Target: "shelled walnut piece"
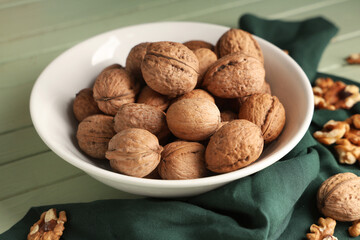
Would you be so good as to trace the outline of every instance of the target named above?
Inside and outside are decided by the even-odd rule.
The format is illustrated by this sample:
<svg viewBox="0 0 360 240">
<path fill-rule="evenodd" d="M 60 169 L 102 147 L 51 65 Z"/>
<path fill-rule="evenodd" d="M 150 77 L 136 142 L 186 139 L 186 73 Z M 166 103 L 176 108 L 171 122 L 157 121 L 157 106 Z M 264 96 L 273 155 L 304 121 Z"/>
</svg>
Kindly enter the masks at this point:
<svg viewBox="0 0 360 240">
<path fill-rule="evenodd" d="M 65 228 L 64 227 L 64 223 L 67 222 L 67 219 L 65 211 L 63 211 L 59 212 L 59 217 L 57 217 L 55 209 L 52 208 L 47 211 L 42 213 L 40 219 L 35 223 L 33 225 L 30 229 L 30 231 L 28 235 L 27 236 L 27 240 L 59 240 L 62 235 Z"/>
<path fill-rule="evenodd" d="M 357 220 L 353 222 L 352 226 L 348 228 L 349 235 L 352 237 L 356 237 L 360 236 L 360 220 Z"/>
<path fill-rule="evenodd" d="M 315 108 L 322 109 L 334 110 L 342 108 L 345 109 L 349 109 L 355 104 L 360 101 L 360 97 L 359 88 L 354 85 L 347 85 L 341 81 L 334 81 L 328 77 L 326 78 L 319 78 L 315 81 L 315 85 L 313 88 L 314 100 Z"/>
<path fill-rule="evenodd" d="M 312 240 L 337 240 L 337 238 L 333 236 L 336 224 L 336 222 L 334 219 L 330 218 L 325 218 L 327 219 L 321 218 L 319 218 L 318 223 L 320 225 L 313 224 L 311 225 L 310 230 L 311 233 L 307 233 L 306 235 L 307 239 Z"/>
<path fill-rule="evenodd" d="M 354 53 L 352 54 L 346 58 L 346 61 L 350 64 L 360 64 L 360 53 Z"/>
<path fill-rule="evenodd" d="M 322 130 L 314 132 L 313 136 L 320 142 L 324 144 L 329 145 L 334 143 L 339 139 L 341 139 L 350 128 L 349 126 L 350 125 L 345 122 L 330 120 L 326 123 L 325 123 Z"/>
</svg>

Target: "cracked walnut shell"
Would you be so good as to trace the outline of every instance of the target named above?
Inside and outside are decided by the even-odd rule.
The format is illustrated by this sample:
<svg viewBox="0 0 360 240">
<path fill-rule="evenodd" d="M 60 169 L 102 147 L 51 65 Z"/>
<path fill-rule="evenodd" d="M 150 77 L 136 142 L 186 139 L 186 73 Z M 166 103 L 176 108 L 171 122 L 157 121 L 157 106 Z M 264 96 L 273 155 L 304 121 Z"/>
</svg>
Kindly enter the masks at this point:
<svg viewBox="0 0 360 240">
<path fill-rule="evenodd" d="M 247 98 L 240 108 L 239 115 L 239 119 L 245 119 L 250 121 L 254 123 L 260 127 L 263 134 L 264 139 L 265 143 L 269 143 L 274 140 L 279 136 L 282 131 L 284 127 L 286 118 L 285 114 L 285 110 L 282 104 L 276 96 L 272 96 L 266 93 L 264 94 L 254 94 Z"/>
<path fill-rule="evenodd" d="M 86 118 L 78 125 L 78 129 L 76 135 L 76 136 L 80 149 L 88 155 L 95 158 L 101 159 L 105 159 L 105 153 L 108 147 L 108 143 L 110 140 L 116 133 L 114 129 L 113 117 L 105 115 L 100 114 L 96 115 L 93 115 Z"/>
<path fill-rule="evenodd" d="M 263 150 L 264 142 L 261 130 L 257 125 L 247 120 L 241 119 L 239 120 L 234 120 L 226 124 L 217 131 L 215 133 L 210 139 L 205 152 L 205 159 L 207 168 L 213 172 L 224 173 L 234 171 L 249 165 L 258 159 Z"/>
<path fill-rule="evenodd" d="M 84 89 L 83 89 L 77 93 L 73 103 L 73 112 L 77 120 L 80 122 L 87 117 L 93 115 L 102 113 L 93 97 L 93 92 L 91 88 L 86 88 Z"/>
<path fill-rule="evenodd" d="M 214 64 L 210 66 L 204 77 L 202 86 L 215 96 L 223 98 L 237 98 L 247 96 L 256 93 L 262 92 L 265 79 L 265 70 L 263 64 L 257 59 L 241 53 L 237 52 L 221 58 L 217 60 Z"/>
<path fill-rule="evenodd" d="M 176 141 L 166 145 L 163 150 L 161 160 L 158 169 L 160 175 L 162 179 L 175 180 L 188 179 L 192 179 L 199 178 L 207 176 L 208 172 L 205 166 L 205 158 L 204 160 L 205 147 L 201 144 L 196 142 Z"/>
<path fill-rule="evenodd" d="M 221 36 L 216 45 L 216 51 L 219 57 L 222 57 L 235 52 L 240 52 L 247 55 L 251 56 L 257 59 L 263 63 L 264 59 L 262 51 L 258 43 L 251 34 L 243 30 L 239 29 L 230 29 Z"/>
<path fill-rule="evenodd" d="M 135 97 L 138 91 L 138 86 L 134 80 L 128 72 L 123 68 L 115 68 L 102 72 L 97 78 L 94 85 L 93 90 L 94 94 L 94 98 L 97 103 L 99 108 L 105 113 L 114 116 L 121 105 L 128 103 L 135 102 Z"/>
<path fill-rule="evenodd" d="M 336 220 L 341 221 L 354 221 L 360 219 L 360 177 L 352 173 L 348 172 L 346 173 L 340 173 L 333 176 L 324 181 L 321 185 L 318 191 L 317 196 L 317 204 L 318 208 L 325 216 L 330 217 Z"/>
<path fill-rule="evenodd" d="M 110 140 L 106 157 L 110 161 L 110 165 L 114 170 L 127 175 L 137 177 L 143 177 L 148 175 L 159 165 L 162 148 L 159 144 L 159 142 L 155 135 L 146 130 L 137 128 L 129 128 L 131 129 L 126 129 L 118 133 Z"/>
<path fill-rule="evenodd" d="M 184 140 L 195 141 L 199 141 L 204 140 L 211 136 L 216 130 L 220 122 L 220 112 L 216 105 L 212 102 L 204 99 L 197 98 L 193 99 L 183 99 L 176 102 L 169 107 L 166 118 L 170 131 L 177 137 Z"/>
<path fill-rule="evenodd" d="M 148 45 L 146 54 L 141 65 L 141 69 L 144 79 L 148 86 L 157 92 L 171 97 L 175 97 L 189 92 L 196 87 L 199 70 L 199 63 L 197 58 L 192 51 L 181 43 L 171 42 L 163 41 L 165 42 L 159 42 L 151 43 Z"/>
</svg>

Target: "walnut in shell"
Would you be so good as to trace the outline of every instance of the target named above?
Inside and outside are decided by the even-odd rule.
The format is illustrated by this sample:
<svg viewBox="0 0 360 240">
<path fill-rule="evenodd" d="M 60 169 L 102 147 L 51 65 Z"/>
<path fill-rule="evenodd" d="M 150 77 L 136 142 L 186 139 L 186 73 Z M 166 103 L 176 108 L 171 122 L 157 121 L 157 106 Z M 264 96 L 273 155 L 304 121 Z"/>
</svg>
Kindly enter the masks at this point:
<svg viewBox="0 0 360 240">
<path fill-rule="evenodd" d="M 103 72 L 98 76 L 95 82 L 93 89 L 94 94 L 94 98 L 97 103 L 100 110 L 107 114 L 111 115 L 115 115 L 120 106 L 127 103 L 135 102 L 135 97 L 138 91 L 139 87 L 134 80 L 127 71 L 123 68 L 115 68 Z"/>
<path fill-rule="evenodd" d="M 149 43 L 148 42 L 144 42 L 139 44 L 138 44 L 131 49 L 127 57 L 126 62 L 125 68 L 135 79 L 137 81 L 142 85 L 144 85 L 145 84 L 142 76 L 141 69 L 141 64 L 143 60 L 146 53 L 146 49 Z"/>
<path fill-rule="evenodd" d="M 182 43 L 187 47 L 193 51 L 194 51 L 200 48 L 206 48 L 212 51 L 214 51 L 214 45 L 208 42 L 201 40 L 192 40 Z"/>
<path fill-rule="evenodd" d="M 205 160 L 204 158 L 205 148 L 202 144 L 195 142 L 177 141 L 168 144 L 165 146 L 161 155 L 161 160 L 158 169 L 160 175 L 162 179 L 175 180 L 188 179 L 192 179 L 199 178 L 207 176 L 208 172 L 205 166 Z"/>
<path fill-rule="evenodd" d="M 163 111 L 165 111 L 168 107 L 170 103 L 170 101 L 168 97 L 159 93 L 158 93 L 147 86 L 145 86 L 140 93 L 137 100 L 137 103 L 142 103 L 156 107 Z"/>
<path fill-rule="evenodd" d="M 221 36 L 216 45 L 216 50 L 219 57 L 222 57 L 235 52 L 240 52 L 247 55 L 251 56 L 257 59 L 263 63 L 264 61 L 263 54 L 259 44 L 258 43 L 251 34 L 243 30 L 239 29 L 230 29 Z"/>
<path fill-rule="evenodd" d="M 118 111 L 114 118 L 114 128 L 117 133 L 125 129 L 134 128 L 139 128 L 147 130 L 156 136 L 160 139 L 164 138 L 170 134 L 166 121 L 166 116 L 164 112 L 157 108 L 149 105 L 137 103 L 129 103 L 121 106 Z"/>
<path fill-rule="evenodd" d="M 341 221 L 354 221 L 360 219 L 360 177 L 352 173 L 348 172 L 346 173 L 340 173 L 333 176 L 324 181 L 321 185 L 318 191 L 317 196 L 317 204 L 318 208 L 325 216 L 330 217 L 336 220 Z"/>
<path fill-rule="evenodd" d="M 216 130 L 220 122 L 220 113 L 218 109 L 215 104 L 207 100 L 196 98 L 194 99 L 184 99 L 176 102 L 169 107 L 166 118 L 170 131 L 177 137 L 184 140 L 195 141 L 205 140 L 213 134 Z"/>
<path fill-rule="evenodd" d="M 195 50 L 194 51 L 194 52 L 199 61 L 199 75 L 197 85 L 197 87 L 201 86 L 203 78 L 203 77 L 208 69 L 213 63 L 217 61 L 217 57 L 215 53 L 209 49 L 207 48 L 200 48 Z"/>
<path fill-rule="evenodd" d="M 171 104 L 172 104 L 183 99 L 196 99 L 194 98 L 204 99 L 212 102 L 215 103 L 215 101 L 213 97 L 206 91 L 202 89 L 195 89 L 179 97 L 172 100 Z"/>
<path fill-rule="evenodd" d="M 250 121 L 254 123 L 260 127 L 266 144 L 276 139 L 280 134 L 284 128 L 286 116 L 285 115 L 285 110 L 282 104 L 276 96 L 272 96 L 266 93 L 264 94 L 256 94 L 249 96 L 240 108 L 239 115 L 239 119 L 245 119 Z"/>
<path fill-rule="evenodd" d="M 199 63 L 197 58 L 193 52 L 181 43 L 169 42 L 155 42 L 148 45 L 146 54 L 141 65 L 141 69 L 144 79 L 148 86 L 157 92 L 171 97 L 175 97 L 184 94 L 193 90 L 196 85 L 199 71 Z"/>
<path fill-rule="evenodd" d="M 237 114 L 231 111 L 227 110 L 228 111 L 222 111 L 220 114 L 221 118 L 221 122 L 227 122 L 237 119 L 238 115 L 237 117 Z"/>
<path fill-rule="evenodd" d="M 144 129 L 130 128 L 131 129 L 126 129 L 118 133 L 110 140 L 108 150 L 106 153 L 106 158 L 110 160 L 110 165 L 114 170 L 127 175 L 137 177 L 143 177 L 148 175 L 159 165 L 162 148 L 159 144 L 158 140 L 155 135 Z"/>
<path fill-rule="evenodd" d="M 261 92 L 265 79 L 265 70 L 263 64 L 257 59 L 238 52 L 236 52 L 219 59 L 209 68 L 204 77 L 202 86 L 214 95 L 223 98 L 237 98 L 242 97 L 256 93 Z"/>
<path fill-rule="evenodd" d="M 90 156 L 96 158 L 101 159 L 105 159 L 105 153 L 108 148 L 108 143 L 110 140 L 116 133 L 114 129 L 113 117 L 105 115 L 100 114 L 96 115 L 93 115 L 86 118 L 79 124 L 76 136 L 80 149 Z"/>
<path fill-rule="evenodd" d="M 207 168 L 212 171 L 218 173 L 224 173 L 233 171 L 247 166 L 257 160 L 263 151 L 264 142 L 261 130 L 258 126 L 251 122 L 243 119 L 230 121 L 220 128 L 210 139 L 205 152 L 205 160 Z"/>
<path fill-rule="evenodd" d="M 81 90 L 81 91 L 77 93 L 73 103 L 73 112 L 77 120 L 80 122 L 87 117 L 93 115 L 102 113 L 98 106 L 93 97 L 93 92 L 91 88 L 86 88 Z"/>
</svg>

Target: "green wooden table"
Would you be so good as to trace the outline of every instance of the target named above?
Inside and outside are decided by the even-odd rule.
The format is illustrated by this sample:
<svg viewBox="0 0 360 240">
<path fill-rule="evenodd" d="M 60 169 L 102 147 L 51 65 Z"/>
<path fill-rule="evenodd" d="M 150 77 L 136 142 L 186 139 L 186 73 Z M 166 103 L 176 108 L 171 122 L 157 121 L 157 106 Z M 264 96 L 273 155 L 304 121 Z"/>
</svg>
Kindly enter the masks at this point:
<svg viewBox="0 0 360 240">
<path fill-rule="evenodd" d="M 32 86 L 42 70 L 59 54 L 77 43 L 97 34 L 120 27 L 142 23 L 158 21 L 195 21 L 219 24 L 231 27 L 237 27 L 238 17 L 246 12 L 271 19 L 300 20 L 315 16 L 323 16 L 336 24 L 340 29 L 338 34 L 327 48 L 320 63 L 319 71 L 334 74 L 360 82 L 360 66 L 349 66 L 344 60 L 350 53 L 360 53 L 360 0 L 286 0 L 229 0 L 225 1 L 205 0 L 137 0 L 127 1 L 105 0 L 99 1 L 91 0 L 0 0 L 0 233 L 4 232 L 22 217 L 31 206 L 46 205 L 71 202 L 86 202 L 99 199 L 120 198 L 135 198 L 136 196 L 113 189 L 98 182 L 81 171 L 67 163 L 56 155 L 41 141 L 32 124 L 29 112 L 29 99 Z"/>
</svg>

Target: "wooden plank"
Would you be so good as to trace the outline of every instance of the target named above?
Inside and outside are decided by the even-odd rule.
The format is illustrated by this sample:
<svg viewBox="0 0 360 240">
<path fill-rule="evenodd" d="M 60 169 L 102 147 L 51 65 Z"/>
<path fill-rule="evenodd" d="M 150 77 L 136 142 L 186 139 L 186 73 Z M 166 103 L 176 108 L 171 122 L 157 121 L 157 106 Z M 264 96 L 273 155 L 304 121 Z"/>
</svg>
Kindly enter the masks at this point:
<svg viewBox="0 0 360 240">
<path fill-rule="evenodd" d="M 23 217 L 30 207 L 35 206 L 63 203 L 88 202 L 103 199 L 109 199 L 120 198 L 125 199 L 136 198 L 140 198 L 140 197 L 111 188 L 101 183 L 87 175 L 79 175 L 57 183 L 52 185 L 40 188 L 0 201 L 0 233 L 4 232 Z"/>
<path fill-rule="evenodd" d="M 43 142 L 38 135 L 32 126 L 23 128 L 4 134 L 0 135 L 0 172 L 1 170 L 1 166 L 7 163 L 21 159 L 25 157 L 29 157 L 38 153 L 43 152 L 50 151 L 49 149 Z"/>
<path fill-rule="evenodd" d="M 45 187 L 72 177 L 75 175 L 83 175 L 84 173 L 80 170 L 67 163 L 52 152 L 49 151 L 38 155 L 26 158 L 4 165 L 0 166 L 0 182 L 5 184 L 0 184 L 0 201 L 38 188 Z"/>
</svg>

